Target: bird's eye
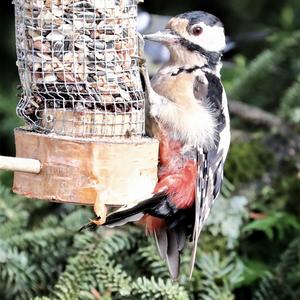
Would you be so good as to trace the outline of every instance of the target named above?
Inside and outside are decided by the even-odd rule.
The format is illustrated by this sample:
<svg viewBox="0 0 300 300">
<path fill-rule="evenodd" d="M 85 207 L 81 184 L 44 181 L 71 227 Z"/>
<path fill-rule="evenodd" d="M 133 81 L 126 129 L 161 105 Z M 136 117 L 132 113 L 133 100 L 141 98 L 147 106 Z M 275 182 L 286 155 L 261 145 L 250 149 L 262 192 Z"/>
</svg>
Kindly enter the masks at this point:
<svg viewBox="0 0 300 300">
<path fill-rule="evenodd" d="M 198 36 L 201 34 L 202 34 L 203 30 L 203 28 L 199 26 L 195 27 L 194 27 L 192 31 L 193 33 L 193 35 Z"/>
</svg>

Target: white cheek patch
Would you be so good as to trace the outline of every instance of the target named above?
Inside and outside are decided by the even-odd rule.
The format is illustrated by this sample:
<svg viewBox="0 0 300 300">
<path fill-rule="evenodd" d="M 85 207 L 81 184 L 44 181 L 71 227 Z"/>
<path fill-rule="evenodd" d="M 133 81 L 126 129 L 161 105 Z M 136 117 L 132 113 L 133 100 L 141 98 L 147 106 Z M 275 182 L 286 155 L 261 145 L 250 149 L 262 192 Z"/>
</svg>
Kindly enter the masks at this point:
<svg viewBox="0 0 300 300">
<path fill-rule="evenodd" d="M 196 25 L 193 26 L 195 27 L 200 26 L 203 28 L 203 32 L 198 36 L 194 36 L 192 33 L 192 28 L 190 35 L 186 37 L 187 39 L 195 44 L 200 46 L 207 51 L 216 52 L 222 51 L 225 48 L 226 44 L 224 30 L 224 28 L 219 26 L 209 26 L 202 22 L 201 22 Z"/>
</svg>

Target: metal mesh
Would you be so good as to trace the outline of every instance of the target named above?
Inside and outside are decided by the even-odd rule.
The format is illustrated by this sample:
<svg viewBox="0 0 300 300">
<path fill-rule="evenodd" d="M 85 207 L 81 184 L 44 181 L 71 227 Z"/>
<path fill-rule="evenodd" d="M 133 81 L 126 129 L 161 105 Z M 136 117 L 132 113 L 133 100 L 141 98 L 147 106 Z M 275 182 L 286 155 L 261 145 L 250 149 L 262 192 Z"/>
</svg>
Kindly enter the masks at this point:
<svg viewBox="0 0 300 300">
<path fill-rule="evenodd" d="M 18 115 L 22 117 L 27 123 L 32 124 L 34 130 L 78 137 L 89 137 L 138 136 L 144 134 L 144 97 L 140 79 L 138 61 L 138 42 L 136 30 L 137 0 L 15 0 L 17 63 L 23 91 L 17 110 Z"/>
</svg>

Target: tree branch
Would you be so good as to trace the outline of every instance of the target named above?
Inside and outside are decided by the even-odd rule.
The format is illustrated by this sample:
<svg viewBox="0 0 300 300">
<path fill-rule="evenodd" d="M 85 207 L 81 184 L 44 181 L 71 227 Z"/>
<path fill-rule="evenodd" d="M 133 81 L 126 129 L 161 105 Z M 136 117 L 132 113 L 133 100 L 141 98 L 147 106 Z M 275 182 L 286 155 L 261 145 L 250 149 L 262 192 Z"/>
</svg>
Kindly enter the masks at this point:
<svg viewBox="0 0 300 300">
<path fill-rule="evenodd" d="M 231 114 L 235 115 L 244 120 L 251 122 L 255 124 L 260 124 L 265 125 L 271 127 L 279 127 L 283 125 L 283 121 L 278 117 L 274 115 L 259 108 L 243 103 L 239 101 L 231 100 L 229 100 L 229 109 Z"/>
</svg>

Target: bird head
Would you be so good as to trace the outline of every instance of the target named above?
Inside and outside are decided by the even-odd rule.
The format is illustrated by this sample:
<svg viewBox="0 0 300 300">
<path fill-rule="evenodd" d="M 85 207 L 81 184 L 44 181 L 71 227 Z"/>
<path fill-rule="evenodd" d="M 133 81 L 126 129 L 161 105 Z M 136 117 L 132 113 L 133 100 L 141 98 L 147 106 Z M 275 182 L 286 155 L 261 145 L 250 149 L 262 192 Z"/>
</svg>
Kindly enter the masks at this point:
<svg viewBox="0 0 300 300">
<path fill-rule="evenodd" d="M 217 64 L 226 45 L 223 23 L 219 19 L 213 15 L 202 11 L 195 11 L 181 14 L 172 18 L 167 24 L 165 29 L 152 34 L 145 35 L 144 38 L 152 41 L 159 42 L 165 45 L 170 49 L 171 57 L 182 60 L 186 63 L 186 59 L 194 60 L 196 55 L 204 57 L 208 60 L 208 64 L 210 63 Z"/>
</svg>

